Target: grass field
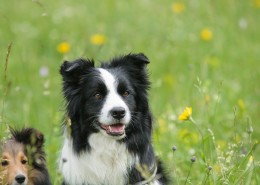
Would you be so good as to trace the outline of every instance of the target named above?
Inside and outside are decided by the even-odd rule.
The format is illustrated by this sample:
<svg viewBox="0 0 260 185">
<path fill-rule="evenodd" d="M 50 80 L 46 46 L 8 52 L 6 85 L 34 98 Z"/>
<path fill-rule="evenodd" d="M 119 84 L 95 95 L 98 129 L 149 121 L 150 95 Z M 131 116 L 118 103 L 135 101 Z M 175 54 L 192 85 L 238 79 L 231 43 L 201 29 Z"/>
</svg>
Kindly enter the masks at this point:
<svg viewBox="0 0 260 185">
<path fill-rule="evenodd" d="M 72 60 L 79 57 L 95 58 L 97 66 L 102 61 L 107 60 L 117 55 L 133 52 L 144 52 L 150 60 L 149 71 L 152 84 L 150 95 L 150 105 L 153 112 L 155 121 L 153 142 L 157 153 L 162 159 L 176 185 L 191 184 L 228 184 L 251 185 L 260 184 L 260 150 L 258 144 L 260 137 L 260 33 L 260 0 L 223 0 L 213 1 L 203 0 L 175 1 L 163 0 L 159 1 L 139 0 L 126 1 L 64 0 L 53 1 L 49 0 L 5 0 L 0 3 L 0 135 L 1 139 L 8 136 L 8 125 L 19 128 L 29 126 L 37 128 L 45 134 L 46 142 L 47 161 L 54 184 L 59 184 L 61 179 L 57 169 L 57 159 L 62 140 L 60 125 L 64 111 L 64 103 L 61 92 L 61 78 L 58 71 L 63 60 Z M 179 116 L 186 107 L 192 107 L 192 115 L 185 121 L 178 120 Z"/>
</svg>

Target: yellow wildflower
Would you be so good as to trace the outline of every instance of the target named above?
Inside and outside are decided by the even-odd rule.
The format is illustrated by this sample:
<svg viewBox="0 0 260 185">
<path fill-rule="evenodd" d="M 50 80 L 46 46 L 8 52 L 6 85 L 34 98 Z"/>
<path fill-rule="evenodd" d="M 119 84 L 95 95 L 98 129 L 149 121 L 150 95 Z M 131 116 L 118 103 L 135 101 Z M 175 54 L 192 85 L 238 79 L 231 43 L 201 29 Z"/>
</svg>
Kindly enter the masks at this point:
<svg viewBox="0 0 260 185">
<path fill-rule="evenodd" d="M 209 103 L 211 99 L 210 95 L 207 95 L 207 93 L 204 97 L 205 103 L 208 104 Z"/>
<path fill-rule="evenodd" d="M 169 74 L 166 74 L 165 76 L 164 74 L 163 81 L 168 87 L 173 87 L 175 83 L 175 79 L 174 79 L 173 75 Z"/>
<path fill-rule="evenodd" d="M 192 114 L 192 107 L 186 107 L 179 117 L 178 119 L 182 121 L 184 121 L 189 120 Z"/>
<path fill-rule="evenodd" d="M 221 165 L 217 164 L 214 164 L 213 167 L 214 172 L 218 173 L 217 174 L 221 173 Z"/>
<path fill-rule="evenodd" d="M 220 64 L 219 59 L 215 56 L 209 56 L 205 58 L 205 63 L 209 66 L 213 68 L 218 68 Z"/>
<path fill-rule="evenodd" d="M 245 110 L 245 104 L 243 100 L 241 99 L 240 98 L 237 102 L 238 106 L 242 111 Z"/>
<path fill-rule="evenodd" d="M 190 145 L 197 144 L 199 140 L 199 135 L 195 132 L 191 132 L 187 129 L 184 129 L 180 130 L 178 134 L 179 138 L 181 138 L 182 142 L 188 145 Z"/>
<path fill-rule="evenodd" d="M 106 41 L 107 40 L 105 36 L 100 34 L 95 34 L 91 36 L 90 39 L 91 43 L 94 45 L 103 45 Z"/>
<path fill-rule="evenodd" d="M 182 13 L 185 9 L 185 5 L 182 3 L 178 2 L 171 5 L 173 6 L 171 8 L 173 12 L 177 14 Z"/>
<path fill-rule="evenodd" d="M 70 44 L 67 42 L 60 42 L 62 43 L 58 44 L 57 49 L 58 52 L 64 54 L 69 52 L 70 50 Z"/>
<path fill-rule="evenodd" d="M 260 8 L 260 0 L 254 0 L 254 5 L 258 8 Z"/>
<path fill-rule="evenodd" d="M 167 128 L 167 124 L 165 120 L 161 118 L 158 120 L 159 126 L 159 132 L 162 133 L 166 133 L 168 129 Z"/>
<path fill-rule="evenodd" d="M 249 157 L 249 162 L 253 162 L 254 158 L 252 155 Z"/>
<path fill-rule="evenodd" d="M 216 146 L 221 150 L 222 150 L 226 149 L 227 145 L 227 142 L 224 140 L 217 140 L 216 142 Z"/>
<path fill-rule="evenodd" d="M 246 168 L 247 171 L 252 165 L 254 160 L 254 157 L 251 155 L 249 158 Z"/>
<path fill-rule="evenodd" d="M 213 36 L 212 31 L 210 30 L 211 29 L 205 28 L 201 31 L 200 35 L 201 39 L 205 41 L 209 41 L 212 40 Z"/>
</svg>

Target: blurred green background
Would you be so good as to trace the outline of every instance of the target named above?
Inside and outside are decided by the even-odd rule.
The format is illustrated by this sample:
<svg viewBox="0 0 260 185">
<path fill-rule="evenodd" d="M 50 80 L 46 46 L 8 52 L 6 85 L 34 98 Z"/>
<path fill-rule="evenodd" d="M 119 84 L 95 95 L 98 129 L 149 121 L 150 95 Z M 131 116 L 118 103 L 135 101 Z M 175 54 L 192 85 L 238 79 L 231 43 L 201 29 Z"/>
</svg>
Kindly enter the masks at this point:
<svg viewBox="0 0 260 185">
<path fill-rule="evenodd" d="M 102 61 L 106 61 L 118 55 L 142 52 L 146 54 L 151 62 L 148 67 L 152 84 L 150 95 L 150 105 L 153 112 L 155 121 L 153 142 L 157 153 L 163 160 L 168 171 L 175 184 L 193 184 L 259 184 L 260 151 L 258 146 L 260 130 L 259 122 L 260 118 L 260 31 L 260 0 L 220 0 L 216 1 L 202 0 L 175 1 L 163 0 L 159 1 L 143 0 L 122 1 L 68 0 L 1 0 L 0 5 L 0 94 L 0 134 L 1 140 L 8 135 L 8 125 L 19 128 L 29 126 L 37 128 L 45 134 L 47 159 L 50 171 L 54 184 L 59 184 L 61 178 L 57 169 L 57 159 L 62 141 L 61 122 L 64 111 L 64 103 L 61 91 L 61 78 L 59 74 L 59 67 L 64 60 L 72 60 L 80 57 L 93 58 L 97 65 Z M 196 121 L 196 125 L 189 121 L 179 121 L 178 117 L 187 105 L 193 109 L 192 117 Z M 190 156 L 196 156 L 196 162 L 191 165 Z M 176 146 L 177 150 L 172 152 L 172 146 Z"/>
</svg>

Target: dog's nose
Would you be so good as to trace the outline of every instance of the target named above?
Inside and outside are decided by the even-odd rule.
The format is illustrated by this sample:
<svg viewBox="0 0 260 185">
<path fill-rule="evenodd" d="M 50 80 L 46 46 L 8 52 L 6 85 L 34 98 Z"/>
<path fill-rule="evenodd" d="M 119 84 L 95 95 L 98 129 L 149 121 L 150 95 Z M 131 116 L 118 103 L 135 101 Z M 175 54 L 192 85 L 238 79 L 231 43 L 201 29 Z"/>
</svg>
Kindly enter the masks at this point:
<svg viewBox="0 0 260 185">
<path fill-rule="evenodd" d="M 24 175 L 20 174 L 16 176 L 15 179 L 17 183 L 22 184 L 25 180 L 26 179 Z"/>
<path fill-rule="evenodd" d="M 124 108 L 122 107 L 117 107 L 113 108 L 110 112 L 113 118 L 118 120 L 122 119 L 125 115 L 126 112 Z"/>
</svg>

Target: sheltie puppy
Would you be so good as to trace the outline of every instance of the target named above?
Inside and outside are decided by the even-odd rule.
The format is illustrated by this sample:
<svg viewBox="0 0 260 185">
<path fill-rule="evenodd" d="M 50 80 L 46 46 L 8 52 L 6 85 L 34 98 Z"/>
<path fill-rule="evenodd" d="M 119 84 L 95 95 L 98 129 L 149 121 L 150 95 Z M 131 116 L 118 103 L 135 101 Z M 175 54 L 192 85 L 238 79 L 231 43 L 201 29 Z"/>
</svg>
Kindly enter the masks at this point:
<svg viewBox="0 0 260 185">
<path fill-rule="evenodd" d="M 78 59 L 72 62 L 65 61 L 61 66 L 60 71 L 63 81 L 63 93 L 67 102 L 66 107 L 66 114 L 67 120 L 64 126 L 64 143 L 61 151 L 60 162 L 60 168 L 64 181 L 64 185 L 108 185 L 145 184 L 162 185 L 168 182 L 160 161 L 156 159 L 151 142 L 152 128 L 152 117 L 149 106 L 148 95 L 148 91 L 150 84 L 147 73 L 146 67 L 149 62 L 148 58 L 143 54 L 130 54 L 115 58 L 108 62 L 102 63 L 100 67 L 95 67 L 93 61 L 88 59 Z"/>
<path fill-rule="evenodd" d="M 19 131 L 11 129 L 11 138 L 3 141 L 1 141 L 0 148 L 1 155 L 0 174 L 0 184 L 3 185 L 51 185 L 49 176 L 46 165 L 45 157 L 45 153 L 43 149 L 44 139 L 44 135 L 35 129 L 31 128 L 27 128 Z"/>
</svg>

